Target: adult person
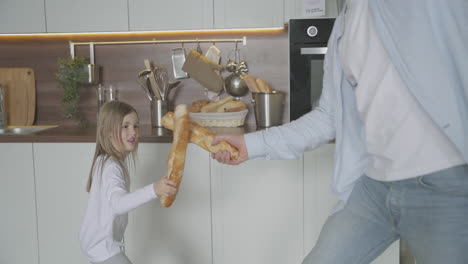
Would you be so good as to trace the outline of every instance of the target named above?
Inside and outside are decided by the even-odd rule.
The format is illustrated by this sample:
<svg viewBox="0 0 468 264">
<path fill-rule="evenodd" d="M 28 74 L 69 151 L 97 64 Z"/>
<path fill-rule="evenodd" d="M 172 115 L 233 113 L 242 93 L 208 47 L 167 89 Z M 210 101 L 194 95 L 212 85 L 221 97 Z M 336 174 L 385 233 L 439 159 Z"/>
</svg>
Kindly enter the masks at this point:
<svg viewBox="0 0 468 264">
<path fill-rule="evenodd" d="M 279 127 L 238 136 L 217 136 L 213 142 L 228 141 L 240 150 L 240 159 L 232 160 L 227 152 L 218 152 L 212 156 L 220 162 L 234 165 L 254 158 L 277 159 L 299 158 L 304 152 L 332 139 L 336 139 L 336 154 L 332 190 L 342 199 L 324 225 L 316 245 L 302 263 L 337 264 L 369 263 L 384 251 L 391 243 L 400 238 L 406 240 L 418 263 L 431 264 L 449 263 L 456 264 L 468 263 L 468 29 L 468 0 L 441 1 L 437 0 L 348 0 L 343 10 L 337 18 L 328 45 L 324 66 L 323 91 L 317 107 L 297 120 Z"/>
</svg>

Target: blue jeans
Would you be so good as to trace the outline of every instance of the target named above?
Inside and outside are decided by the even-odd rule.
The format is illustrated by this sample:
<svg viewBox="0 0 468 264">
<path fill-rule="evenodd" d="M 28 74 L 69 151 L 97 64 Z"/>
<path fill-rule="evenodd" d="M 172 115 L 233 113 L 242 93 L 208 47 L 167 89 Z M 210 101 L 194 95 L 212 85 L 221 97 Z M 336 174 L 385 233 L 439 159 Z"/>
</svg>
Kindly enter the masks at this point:
<svg viewBox="0 0 468 264">
<path fill-rule="evenodd" d="M 304 260 L 302 264 L 366 264 L 371 262 L 396 240 L 401 238 L 407 241 L 410 249 L 418 264 L 468 264 L 468 165 L 462 165 L 407 180 L 388 182 L 377 181 L 365 176 L 361 177 L 356 184 L 345 208 L 330 216 L 326 221 L 316 245 Z"/>
</svg>

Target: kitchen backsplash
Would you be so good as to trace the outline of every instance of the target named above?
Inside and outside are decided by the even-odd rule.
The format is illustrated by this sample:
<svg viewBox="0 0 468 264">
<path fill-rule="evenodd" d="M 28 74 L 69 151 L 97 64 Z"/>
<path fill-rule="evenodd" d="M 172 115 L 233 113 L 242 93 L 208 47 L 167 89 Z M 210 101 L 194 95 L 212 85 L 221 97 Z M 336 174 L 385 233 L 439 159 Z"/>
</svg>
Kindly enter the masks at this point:
<svg viewBox="0 0 468 264">
<path fill-rule="evenodd" d="M 55 77 L 57 69 L 57 59 L 69 56 L 69 48 L 68 41 L 39 41 L 29 40 L 16 42 L 4 41 L 0 42 L 0 67 L 26 67 L 34 69 L 36 77 L 36 111 L 35 124 L 40 125 L 56 124 L 61 125 L 74 125 L 76 121 L 64 119 L 61 101 L 63 90 L 57 88 Z M 128 102 L 136 108 L 140 115 L 141 123 L 150 125 L 150 104 L 142 89 L 138 87 L 137 78 L 138 73 L 145 68 L 144 60 L 148 59 L 154 63 L 168 68 L 169 78 L 173 79 L 171 55 L 171 49 L 183 47 L 179 44 L 95 45 L 95 63 L 101 66 L 101 84 L 105 87 L 113 86 L 118 91 L 117 96 L 118 100 Z M 288 45 L 287 31 L 279 34 L 265 35 L 247 35 L 247 45 L 238 44 L 241 59 L 246 61 L 251 75 L 266 80 L 274 90 L 283 91 L 288 95 L 289 86 Z M 174 104 L 186 104 L 190 106 L 192 101 L 199 99 L 206 99 L 203 87 L 193 79 L 181 79 L 180 86 L 171 93 Z M 96 86 L 88 86 L 81 89 L 81 97 L 80 110 L 88 121 L 96 122 L 97 103 Z M 229 58 L 234 60 L 234 53 L 235 43 L 214 43 L 221 51 L 221 63 L 224 67 Z M 251 93 L 241 98 L 249 107 L 249 114 L 245 123 L 255 124 L 251 102 Z M 89 48 L 85 46 L 75 46 L 75 55 L 89 57 Z M 289 98 L 287 95 L 283 118 L 284 122 L 289 122 Z M 197 43 L 187 43 L 183 46 L 188 54 L 190 48 L 196 49 Z M 213 43 L 200 43 L 202 51 L 205 52 Z M 227 38 L 224 36 L 211 36 L 208 38 Z M 224 78 L 231 73 L 226 71 L 223 74 Z M 228 95 L 224 91 L 220 97 Z M 241 34 L 234 38 L 242 38 Z M 176 36 L 171 39 L 181 39 Z"/>
</svg>

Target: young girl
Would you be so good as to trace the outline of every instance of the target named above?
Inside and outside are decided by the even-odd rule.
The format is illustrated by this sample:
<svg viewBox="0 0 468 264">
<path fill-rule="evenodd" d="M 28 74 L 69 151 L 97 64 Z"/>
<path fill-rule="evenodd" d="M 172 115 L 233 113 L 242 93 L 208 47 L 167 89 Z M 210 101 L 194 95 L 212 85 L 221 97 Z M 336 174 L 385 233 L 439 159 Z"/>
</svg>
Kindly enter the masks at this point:
<svg viewBox="0 0 468 264">
<path fill-rule="evenodd" d="M 132 264 L 124 253 L 123 239 L 128 220 L 128 212 L 145 203 L 158 197 L 175 195 L 177 191 L 176 183 L 164 177 L 155 182 L 133 192 L 129 192 L 130 182 L 127 162 L 132 160 L 134 164 L 138 144 L 139 130 L 139 120 L 136 110 L 131 106 L 122 102 L 112 101 L 105 104 L 100 111 L 97 127 L 96 149 L 88 180 L 87 189 L 89 193 L 88 205 L 80 232 L 80 245 L 83 253 L 92 264 Z"/>
</svg>

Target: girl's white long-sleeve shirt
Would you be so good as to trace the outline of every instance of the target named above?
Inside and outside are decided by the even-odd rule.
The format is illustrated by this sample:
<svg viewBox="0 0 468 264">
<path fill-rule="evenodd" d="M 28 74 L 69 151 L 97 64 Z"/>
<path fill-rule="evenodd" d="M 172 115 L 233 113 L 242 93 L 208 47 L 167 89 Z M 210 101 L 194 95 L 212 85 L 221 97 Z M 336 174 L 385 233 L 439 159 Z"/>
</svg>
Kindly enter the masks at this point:
<svg viewBox="0 0 468 264">
<path fill-rule="evenodd" d="M 130 179 L 119 166 L 117 162 L 110 158 L 106 160 L 104 156 L 100 156 L 96 161 L 95 167 L 93 171 L 93 180 L 88 200 L 88 204 L 79 235 L 81 249 L 84 255 L 92 262 L 98 262 L 103 261 L 123 251 L 123 240 L 124 234 L 128 221 L 128 212 L 145 203 L 157 197 L 154 191 L 153 184 L 150 184 L 133 192 L 130 192 Z"/>
</svg>

